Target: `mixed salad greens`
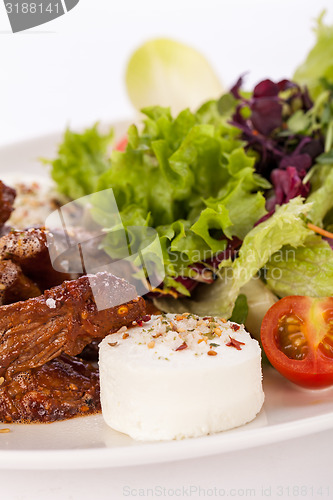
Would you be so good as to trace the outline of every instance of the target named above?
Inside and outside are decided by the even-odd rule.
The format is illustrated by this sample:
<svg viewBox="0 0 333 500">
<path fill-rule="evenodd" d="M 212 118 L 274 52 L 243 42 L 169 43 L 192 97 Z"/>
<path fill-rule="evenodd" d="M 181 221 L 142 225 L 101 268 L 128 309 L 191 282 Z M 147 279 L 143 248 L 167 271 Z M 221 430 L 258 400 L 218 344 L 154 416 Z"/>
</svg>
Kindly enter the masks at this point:
<svg viewBox="0 0 333 500">
<path fill-rule="evenodd" d="M 192 311 L 200 315 L 217 315 L 243 322 L 250 313 L 246 297 L 253 307 L 253 290 L 259 290 L 267 309 L 279 297 L 298 294 L 316 297 L 333 295 L 333 202 L 333 27 L 326 26 L 320 16 L 316 30 L 317 42 L 305 61 L 296 71 L 293 79 L 276 82 L 267 79 L 259 83 L 251 92 L 243 90 L 243 78 L 219 98 L 205 102 L 195 112 L 185 108 L 175 117 L 167 107 L 150 106 L 141 110 L 145 116 L 143 126 L 130 125 L 127 135 L 127 144 L 124 151 L 110 150 L 113 133 L 101 134 L 96 125 L 80 134 L 67 130 L 56 159 L 51 162 L 51 173 L 61 193 L 73 199 L 107 188 L 113 189 L 124 226 L 148 226 L 156 228 L 162 245 L 166 275 L 163 285 L 153 295 L 156 304 L 163 310 L 173 312 Z M 104 227 L 108 225 L 107 206 L 102 218 Z M 104 245 L 111 253 L 110 241 L 106 237 Z"/>
</svg>

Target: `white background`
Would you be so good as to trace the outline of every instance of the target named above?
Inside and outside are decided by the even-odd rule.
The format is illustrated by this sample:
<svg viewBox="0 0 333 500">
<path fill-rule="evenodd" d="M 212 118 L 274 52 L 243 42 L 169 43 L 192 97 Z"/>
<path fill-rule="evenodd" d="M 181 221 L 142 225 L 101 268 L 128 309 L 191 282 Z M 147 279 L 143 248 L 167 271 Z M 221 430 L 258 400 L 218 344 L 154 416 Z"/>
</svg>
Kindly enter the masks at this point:
<svg viewBox="0 0 333 500">
<path fill-rule="evenodd" d="M 0 144 L 43 133 L 61 130 L 68 124 L 75 126 L 89 124 L 97 120 L 110 121 L 115 119 L 131 117 L 133 111 L 125 93 L 124 74 L 127 60 L 133 50 L 142 42 L 153 37 L 167 36 L 190 44 L 202 51 L 211 62 L 225 84 L 231 85 L 241 73 L 249 71 L 247 82 L 251 84 L 267 76 L 274 78 L 290 77 L 296 67 L 304 58 L 315 39 L 311 29 L 314 25 L 314 19 L 326 7 L 328 11 L 327 19 L 333 22 L 333 6 L 329 9 L 330 0 L 90 0 L 80 0 L 79 4 L 66 15 L 35 29 L 13 35 L 9 32 L 10 28 L 4 6 L 0 5 Z"/>
<path fill-rule="evenodd" d="M 315 39 L 311 30 L 313 20 L 325 6 L 328 11 L 327 20 L 333 23 L 333 9 L 329 0 L 232 0 L 170 0 L 166 3 L 159 0 L 124 0 L 116 2 L 111 0 L 81 0 L 77 7 L 66 15 L 50 23 L 25 33 L 11 34 L 4 7 L 0 4 L 0 145 L 62 129 L 68 124 L 76 127 L 90 124 L 97 120 L 110 121 L 132 117 L 133 111 L 126 95 L 123 79 L 127 59 L 135 47 L 143 41 L 156 36 L 168 36 L 190 44 L 202 51 L 211 62 L 225 84 L 230 85 L 243 71 L 249 71 L 247 82 L 251 84 L 267 76 L 276 79 L 291 76 L 295 68 L 303 59 Z M 260 488 L 265 487 L 266 498 L 305 498 L 292 487 L 308 487 L 306 498 L 326 499 L 328 486 L 333 497 L 332 459 L 333 431 L 264 447 L 207 458 L 168 464 L 84 472 L 5 472 L 0 474 L 0 499 L 7 499 L 122 499 L 124 486 L 132 487 L 132 499 L 138 488 L 165 487 L 171 489 L 193 486 L 224 488 L 229 497 L 244 498 L 265 498 Z M 189 498 L 208 498 L 208 489 L 205 494 L 193 495 Z M 173 494 L 162 498 L 176 498 L 178 493 L 175 489 Z M 283 495 L 279 496 L 278 486 L 284 487 Z M 255 488 L 255 495 L 245 490 Z M 323 495 L 317 492 L 321 486 Z"/>
</svg>

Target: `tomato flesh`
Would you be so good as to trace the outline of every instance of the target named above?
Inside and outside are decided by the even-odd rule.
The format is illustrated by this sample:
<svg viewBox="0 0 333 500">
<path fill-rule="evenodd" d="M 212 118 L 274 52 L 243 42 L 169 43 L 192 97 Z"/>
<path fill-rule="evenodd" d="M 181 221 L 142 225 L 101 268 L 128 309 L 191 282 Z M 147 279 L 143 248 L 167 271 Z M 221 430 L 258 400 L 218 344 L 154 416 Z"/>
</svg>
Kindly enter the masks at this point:
<svg viewBox="0 0 333 500">
<path fill-rule="evenodd" d="M 333 297 L 329 297 L 320 299 L 300 296 L 290 296 L 282 299 L 272 306 L 266 314 L 263 320 L 261 330 L 261 338 L 263 347 L 270 362 L 280 373 L 293 382 L 306 388 L 323 388 L 333 385 Z"/>
<path fill-rule="evenodd" d="M 302 360 L 307 356 L 309 348 L 307 339 L 305 326 L 303 321 L 295 315 L 285 315 L 279 321 L 277 335 L 274 337 L 279 348 L 288 358 L 293 359 Z"/>
<path fill-rule="evenodd" d="M 319 344 L 318 347 L 323 354 L 324 355 L 333 360 L 333 311 L 326 311 L 324 314 L 324 318 L 326 322 L 328 325 L 328 329 L 326 334 L 322 340 Z"/>
<path fill-rule="evenodd" d="M 125 151 L 128 143 L 128 140 L 126 136 L 119 141 L 118 142 L 115 147 L 115 150 L 122 152 Z"/>
</svg>

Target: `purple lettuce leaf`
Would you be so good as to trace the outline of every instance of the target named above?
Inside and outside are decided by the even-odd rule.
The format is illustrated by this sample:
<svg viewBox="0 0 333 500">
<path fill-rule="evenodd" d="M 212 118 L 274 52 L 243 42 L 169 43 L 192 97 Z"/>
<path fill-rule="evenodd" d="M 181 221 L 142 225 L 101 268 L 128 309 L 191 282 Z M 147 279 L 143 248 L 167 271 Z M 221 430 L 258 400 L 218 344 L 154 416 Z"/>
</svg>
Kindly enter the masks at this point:
<svg viewBox="0 0 333 500">
<path fill-rule="evenodd" d="M 313 105 L 308 92 L 306 88 L 302 88 L 294 82 L 285 79 L 276 83 L 269 79 L 265 79 L 256 85 L 251 95 L 242 93 L 243 76 L 241 76 L 230 91 L 238 101 L 231 123 L 242 131 L 242 138 L 246 143 L 246 148 L 256 153 L 257 159 L 255 167 L 257 172 L 271 181 L 273 188 L 268 193 L 266 206 L 269 213 L 263 219 L 269 218 L 275 210 L 275 206 L 283 204 L 297 196 L 307 197 L 311 188 L 308 183 L 304 184 L 303 180 L 309 170 L 314 164 L 317 157 L 324 151 L 324 140 L 319 131 L 311 132 L 307 134 L 296 134 L 288 129 L 288 120 L 296 110 L 301 110 L 306 113 Z"/>
<path fill-rule="evenodd" d="M 289 202 L 289 201 L 297 196 L 308 197 L 310 190 L 310 184 L 308 183 L 304 184 L 302 180 L 304 176 L 300 176 L 299 172 L 295 166 L 289 166 L 285 169 L 276 169 L 272 172 L 271 179 L 273 186 L 273 196 L 267 199 L 266 206 L 268 212 L 274 211 L 276 205 L 281 205 Z"/>
</svg>

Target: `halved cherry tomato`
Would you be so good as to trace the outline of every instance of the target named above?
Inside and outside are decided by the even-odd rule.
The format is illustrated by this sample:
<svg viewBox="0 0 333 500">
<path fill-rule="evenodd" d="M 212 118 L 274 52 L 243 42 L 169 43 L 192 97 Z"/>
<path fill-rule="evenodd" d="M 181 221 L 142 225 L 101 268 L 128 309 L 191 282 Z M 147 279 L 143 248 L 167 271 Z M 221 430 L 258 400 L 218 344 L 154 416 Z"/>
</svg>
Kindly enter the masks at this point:
<svg viewBox="0 0 333 500">
<path fill-rule="evenodd" d="M 275 303 L 268 311 L 263 320 L 261 328 L 261 339 L 264 350 L 271 364 L 283 375 L 291 381 L 301 386 L 312 389 L 328 387 L 333 384 L 333 297 L 321 298 L 313 298 L 301 296 L 288 296 Z"/>
<path fill-rule="evenodd" d="M 128 140 L 126 136 L 119 141 L 117 143 L 115 146 L 115 150 L 123 152 L 123 150 L 124 152 L 128 143 Z"/>
</svg>

